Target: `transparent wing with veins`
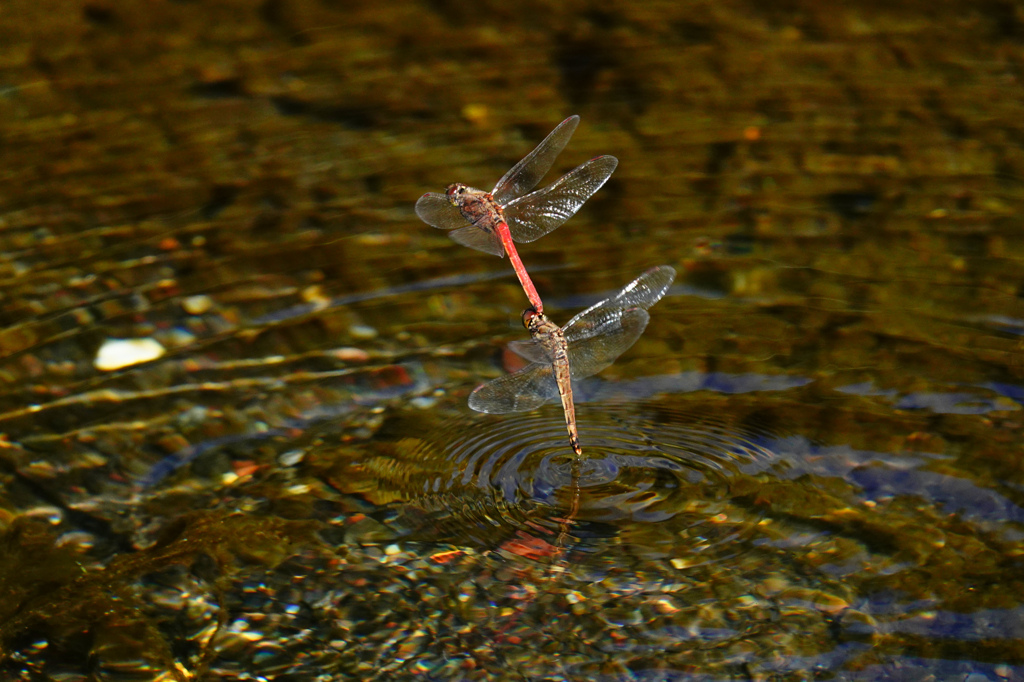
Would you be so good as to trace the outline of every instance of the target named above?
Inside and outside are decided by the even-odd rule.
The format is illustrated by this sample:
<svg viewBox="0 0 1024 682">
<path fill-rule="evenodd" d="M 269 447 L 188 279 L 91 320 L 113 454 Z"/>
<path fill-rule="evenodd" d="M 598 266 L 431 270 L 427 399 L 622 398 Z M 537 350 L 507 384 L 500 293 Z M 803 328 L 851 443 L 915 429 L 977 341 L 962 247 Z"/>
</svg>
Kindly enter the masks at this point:
<svg viewBox="0 0 1024 682">
<path fill-rule="evenodd" d="M 579 115 L 573 115 L 562 122 L 532 151 L 517 163 L 500 179 L 491 193 L 498 203 L 503 205 L 533 189 L 550 169 L 556 159 L 571 138 L 580 120 Z"/>
<path fill-rule="evenodd" d="M 647 309 L 660 300 L 674 279 L 675 270 L 667 266 L 660 266 L 647 271 L 612 297 L 604 300 L 578 314 L 563 327 L 566 342 L 571 378 L 578 379 L 588 377 L 604 369 L 635 343 L 646 327 L 649 320 Z M 477 411 L 498 414 L 531 410 L 560 397 L 553 371 L 552 359 L 540 344 L 530 340 L 510 342 L 509 348 L 532 363 L 526 368 L 491 381 L 477 388 L 470 396 L 469 407 Z"/>
<path fill-rule="evenodd" d="M 574 215 L 591 196 L 606 182 L 617 166 L 618 160 L 612 156 L 600 156 L 585 162 L 560 178 L 553 184 L 512 201 L 503 210 L 514 241 L 525 243 L 534 241 L 554 230 Z"/>
<path fill-rule="evenodd" d="M 468 223 L 457 206 L 453 205 L 447 194 L 435 193 L 426 193 L 416 202 L 415 209 L 417 216 L 426 223 L 436 228 L 450 230 L 448 234 L 451 239 L 465 246 L 501 257 L 505 255 L 505 251 L 497 234 Z"/>
<path fill-rule="evenodd" d="M 454 205 L 446 194 L 433 192 L 429 192 L 421 196 L 416 202 L 415 211 L 418 217 L 424 222 L 436 228 L 450 230 L 466 227 L 468 224 L 458 208 Z"/>
<path fill-rule="evenodd" d="M 620 290 L 617 294 L 594 305 L 577 314 L 563 328 L 567 342 L 584 339 L 600 333 L 610 325 L 614 327 L 618 318 L 627 311 L 634 308 L 647 310 L 661 299 L 675 278 L 676 272 L 669 266 L 658 266 L 648 270 Z"/>
<path fill-rule="evenodd" d="M 447 234 L 453 241 L 473 249 L 501 257 L 505 256 L 505 250 L 500 239 L 496 233 L 486 231 L 474 225 L 468 225 L 451 231 Z"/>
<path fill-rule="evenodd" d="M 534 363 L 517 372 L 497 378 L 475 389 L 469 397 L 468 404 L 471 409 L 480 412 L 494 414 L 529 411 L 538 408 L 544 404 L 559 397 L 557 385 L 551 363 Z"/>
</svg>

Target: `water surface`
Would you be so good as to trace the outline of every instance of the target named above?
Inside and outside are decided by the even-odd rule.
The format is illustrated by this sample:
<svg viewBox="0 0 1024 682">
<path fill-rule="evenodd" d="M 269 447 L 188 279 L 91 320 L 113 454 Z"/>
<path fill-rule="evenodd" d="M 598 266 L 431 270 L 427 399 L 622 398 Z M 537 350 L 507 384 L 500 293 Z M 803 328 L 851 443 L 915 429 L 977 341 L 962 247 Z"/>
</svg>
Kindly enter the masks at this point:
<svg viewBox="0 0 1024 682">
<path fill-rule="evenodd" d="M 3 23 L 10 56 L 0 66 L 0 133 L 5 181 L 0 189 L 0 378 L 0 533 L 0 666 L 6 679 L 339 679 L 424 680 L 1015 679 L 1024 677 L 1024 525 L 1021 205 L 1024 194 L 1017 53 L 1021 24 L 1007 8 L 948 3 L 941 12 L 858 3 L 824 11 L 812 2 L 771 9 L 736 2 L 708 6 L 479 6 L 475 23 L 440 3 L 402 3 L 386 15 L 370 3 L 269 2 L 251 10 L 222 4 L 121 2 L 42 16 L 35 5 Z M 610 368 L 579 385 L 578 419 L 585 458 L 575 481 L 559 407 L 503 416 L 475 415 L 465 404 L 472 388 L 506 371 L 525 300 L 506 261 L 460 247 L 414 218 L 415 197 L 459 181 L 486 188 L 569 113 L 583 119 L 554 174 L 602 153 L 621 159 L 613 179 L 565 226 L 520 251 L 553 319 L 561 323 L 658 263 L 680 272 L 638 343 Z M 147 359 L 120 366 L 104 361 L 130 338 Z"/>
</svg>

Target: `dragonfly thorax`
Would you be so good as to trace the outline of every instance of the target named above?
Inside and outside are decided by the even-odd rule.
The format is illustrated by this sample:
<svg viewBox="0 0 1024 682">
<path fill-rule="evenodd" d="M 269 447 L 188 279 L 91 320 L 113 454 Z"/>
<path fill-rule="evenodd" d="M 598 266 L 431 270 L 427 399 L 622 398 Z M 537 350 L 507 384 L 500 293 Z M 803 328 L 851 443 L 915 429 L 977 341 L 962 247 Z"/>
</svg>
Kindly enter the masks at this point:
<svg viewBox="0 0 1024 682">
<path fill-rule="evenodd" d="M 468 222 L 489 232 L 493 231 L 495 224 L 505 221 L 502 208 L 494 199 L 490 193 L 459 183 L 454 183 L 447 188 L 446 195 L 451 204 L 458 208 L 463 216 Z"/>
</svg>

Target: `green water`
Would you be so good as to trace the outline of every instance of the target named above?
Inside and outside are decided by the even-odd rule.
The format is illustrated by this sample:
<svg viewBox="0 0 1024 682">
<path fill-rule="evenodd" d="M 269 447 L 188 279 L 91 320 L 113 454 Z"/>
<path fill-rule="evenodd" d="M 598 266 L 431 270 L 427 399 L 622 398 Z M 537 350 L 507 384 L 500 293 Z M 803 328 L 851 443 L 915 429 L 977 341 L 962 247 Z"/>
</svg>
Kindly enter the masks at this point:
<svg viewBox="0 0 1024 682">
<path fill-rule="evenodd" d="M 0 311 L 0 670 L 10 680 L 369 679 L 385 680 L 1012 679 L 1024 678 L 1023 243 L 1024 159 L 1019 57 L 1023 15 L 1017 5 L 851 3 L 826 9 L 816 3 L 606 4 L 390 4 L 273 0 L 263 3 L 87 3 L 77 7 L 15 2 L 0 26 Z M 558 324 L 658 264 L 679 272 L 639 342 L 603 373 L 579 385 L 578 422 L 585 456 L 575 483 L 559 406 L 516 415 L 475 415 L 465 403 L 472 388 L 504 373 L 526 301 L 507 262 L 457 245 L 413 215 L 416 197 L 458 181 L 486 189 L 569 113 L 583 119 L 549 179 L 600 153 L 620 158 L 611 181 L 567 224 L 519 252 Z M 137 339 L 149 359 L 126 365 L 120 339 Z"/>
</svg>

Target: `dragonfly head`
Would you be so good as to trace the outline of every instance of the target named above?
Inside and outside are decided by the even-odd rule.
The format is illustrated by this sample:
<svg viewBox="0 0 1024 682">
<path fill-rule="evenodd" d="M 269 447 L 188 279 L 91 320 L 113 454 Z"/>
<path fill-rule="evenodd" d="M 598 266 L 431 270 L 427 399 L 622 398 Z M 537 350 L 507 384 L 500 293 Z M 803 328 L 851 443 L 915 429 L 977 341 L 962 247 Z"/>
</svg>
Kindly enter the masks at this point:
<svg viewBox="0 0 1024 682">
<path fill-rule="evenodd" d="M 458 200 L 465 192 L 471 188 L 461 183 L 453 183 L 447 187 L 446 194 L 453 205 L 458 205 L 459 201 Z"/>
<path fill-rule="evenodd" d="M 542 313 L 538 313 L 535 309 L 531 307 L 523 311 L 522 316 L 523 325 L 528 330 L 532 332 L 539 328 L 541 324 L 545 323 L 546 318 Z"/>
</svg>

